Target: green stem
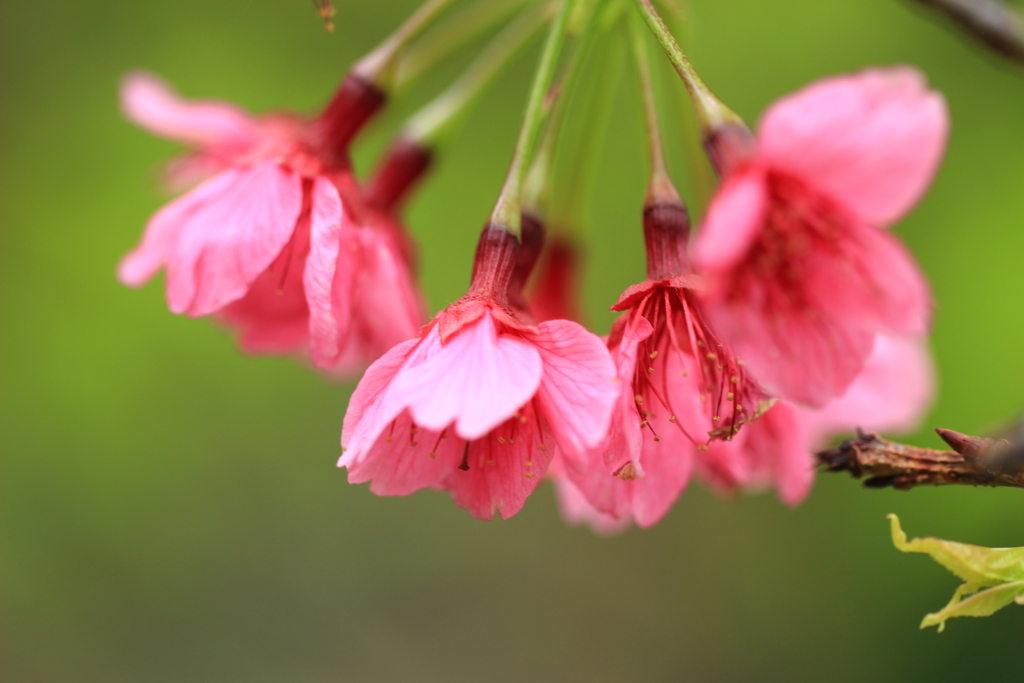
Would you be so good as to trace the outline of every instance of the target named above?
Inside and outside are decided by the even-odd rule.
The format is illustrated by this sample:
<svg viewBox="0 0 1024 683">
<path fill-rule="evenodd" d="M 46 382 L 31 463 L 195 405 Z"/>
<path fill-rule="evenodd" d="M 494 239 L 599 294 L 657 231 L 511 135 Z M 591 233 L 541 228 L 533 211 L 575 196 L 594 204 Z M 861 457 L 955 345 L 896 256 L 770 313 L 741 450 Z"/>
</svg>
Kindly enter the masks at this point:
<svg viewBox="0 0 1024 683">
<path fill-rule="evenodd" d="M 403 136 L 425 148 L 434 148 L 446 137 L 451 136 L 486 92 L 499 78 L 550 16 L 549 5 L 536 5 L 527 8 L 495 38 L 467 70 L 446 90 L 414 115 L 404 127 Z"/>
<path fill-rule="evenodd" d="M 643 29 L 637 17 L 633 16 L 628 23 L 632 49 L 636 65 L 649 147 L 650 173 L 649 199 L 653 199 L 667 191 L 677 196 L 668 174 L 659 122 L 650 57 Z"/>
<path fill-rule="evenodd" d="M 543 119 L 544 100 L 553 80 L 560 51 L 565 39 L 566 29 L 573 5 L 573 0 L 560 0 L 559 10 L 549 32 L 533 83 L 512 162 L 507 178 L 491 215 L 490 224 L 502 227 L 519 239 L 520 235 L 522 189 L 528 167 L 529 156 L 535 144 Z"/>
<path fill-rule="evenodd" d="M 651 0 L 636 0 L 638 10 L 646 23 L 661 45 L 672 64 L 683 81 L 690 95 L 702 126 L 705 130 L 716 129 L 729 124 L 743 125 L 742 119 L 732 111 L 715 96 L 694 69 L 651 2 Z"/>
<path fill-rule="evenodd" d="M 566 125 L 560 136 L 557 162 L 551 184 L 552 188 L 547 222 L 550 231 L 573 230 L 582 221 L 585 202 L 597 168 L 595 161 L 601 154 L 622 71 L 624 41 L 616 39 L 601 41 L 593 56 L 587 58 L 588 65 L 586 77 L 565 112 L 566 121 L 577 125 Z M 598 27 L 601 32 L 614 28 L 614 23 Z"/>
<path fill-rule="evenodd" d="M 563 69 L 553 90 L 556 94 L 540 143 L 527 174 L 522 196 L 524 207 L 541 216 L 545 214 L 550 201 L 557 147 L 561 139 L 570 100 L 577 88 L 579 78 L 594 42 L 596 9 L 593 3 L 578 2 L 572 17 L 578 23 L 577 30 L 581 36 L 570 59 Z"/>
<path fill-rule="evenodd" d="M 353 68 L 352 73 L 386 92 L 390 92 L 393 88 L 396 66 L 400 53 L 442 14 L 454 0 L 426 0 L 402 25 L 376 48 L 358 62 Z"/>
<path fill-rule="evenodd" d="M 533 5 L 537 0 L 479 0 L 434 28 L 402 52 L 395 68 L 394 87 L 396 91 L 406 87 L 454 53 L 507 18 L 525 5 Z"/>
</svg>

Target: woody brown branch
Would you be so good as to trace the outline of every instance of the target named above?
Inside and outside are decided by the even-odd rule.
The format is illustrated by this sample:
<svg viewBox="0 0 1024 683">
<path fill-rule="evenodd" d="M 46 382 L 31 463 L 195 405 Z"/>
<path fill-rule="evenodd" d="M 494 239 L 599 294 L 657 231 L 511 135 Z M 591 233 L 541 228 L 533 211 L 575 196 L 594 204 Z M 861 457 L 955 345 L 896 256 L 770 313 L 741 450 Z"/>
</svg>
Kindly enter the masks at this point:
<svg viewBox="0 0 1024 683">
<path fill-rule="evenodd" d="M 1003 56 L 1024 64 L 1024 21 L 1017 11 L 1000 0 L 910 0 L 916 4 L 934 9 L 972 36 Z"/>
<path fill-rule="evenodd" d="M 921 448 L 891 441 L 874 434 L 861 434 L 817 455 L 818 462 L 830 471 L 848 471 L 855 478 L 867 477 L 865 486 L 875 488 L 891 487 L 905 491 L 921 485 L 964 485 L 1002 487 L 1024 487 L 1024 448 L 1005 439 L 995 440 L 969 436 L 951 430 L 937 429 L 937 433 L 955 450 L 950 451 Z"/>
</svg>

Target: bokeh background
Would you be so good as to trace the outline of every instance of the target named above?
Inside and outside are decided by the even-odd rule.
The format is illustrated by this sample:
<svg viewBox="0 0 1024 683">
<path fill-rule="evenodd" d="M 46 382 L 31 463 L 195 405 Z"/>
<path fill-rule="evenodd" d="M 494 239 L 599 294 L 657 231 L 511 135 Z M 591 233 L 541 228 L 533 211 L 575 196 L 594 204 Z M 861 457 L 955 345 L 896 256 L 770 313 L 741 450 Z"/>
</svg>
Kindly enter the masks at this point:
<svg viewBox="0 0 1024 683">
<path fill-rule="evenodd" d="M 352 60 L 376 44 L 417 2 L 337 0 L 337 32 L 326 34 L 308 2 L 297 0 L 186 0 L 151 4 L 124 0 L 5 1 L 0 6 L 0 679 L 6 682 L 617 681 L 1021 680 L 1024 609 L 1011 606 L 990 619 L 953 621 L 945 634 L 917 630 L 920 617 L 946 603 L 957 581 L 926 558 L 896 553 L 883 514 L 898 511 L 910 535 L 934 535 L 988 545 L 1024 545 L 1024 494 L 1016 490 L 926 489 L 906 493 L 866 490 L 844 475 L 822 475 L 804 506 L 788 510 L 769 493 L 723 501 L 694 484 L 660 526 L 607 539 L 562 524 L 549 485 L 540 488 L 520 515 L 507 522 L 480 523 L 435 491 L 395 500 L 377 498 L 335 469 L 341 421 L 352 385 L 331 383 L 291 359 L 246 358 L 217 326 L 168 314 L 159 282 L 134 292 L 115 283 L 114 266 L 164 199 L 152 169 L 176 149 L 124 123 L 117 108 L 117 82 L 132 67 L 154 69 L 189 95 L 233 99 L 256 111 L 279 107 L 311 111 L 323 103 Z M 906 3 L 893 0 L 693 0 L 689 37 L 695 63 L 721 96 L 751 121 L 773 99 L 823 75 L 875 64 L 916 63 L 948 97 L 954 123 L 948 158 L 930 195 L 898 229 L 933 280 L 938 304 L 934 341 L 942 392 L 927 422 L 977 433 L 1010 419 L 1024 406 L 1024 229 L 1024 72 L 983 53 Z M 410 209 L 410 224 L 422 243 L 423 280 L 434 309 L 458 297 L 467 283 L 474 241 L 507 167 L 535 50 L 489 96 Z M 627 76 L 615 95 L 615 124 L 599 143 L 595 195 L 580 226 L 587 242 L 586 307 L 596 330 L 608 330 L 608 304 L 643 272 L 638 218 L 645 170 L 638 105 Z M 410 91 L 359 143 L 356 162 L 365 170 L 405 115 L 458 72 L 451 63 Z M 939 440 L 924 429 L 911 440 L 935 446 Z"/>
</svg>

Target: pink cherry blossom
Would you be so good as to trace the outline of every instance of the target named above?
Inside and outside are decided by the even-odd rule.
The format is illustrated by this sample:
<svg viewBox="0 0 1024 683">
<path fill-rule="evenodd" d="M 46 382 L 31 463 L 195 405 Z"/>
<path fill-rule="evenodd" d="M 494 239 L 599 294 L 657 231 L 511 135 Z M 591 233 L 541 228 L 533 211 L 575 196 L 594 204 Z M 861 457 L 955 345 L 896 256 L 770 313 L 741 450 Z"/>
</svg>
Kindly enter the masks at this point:
<svg viewBox="0 0 1024 683">
<path fill-rule="evenodd" d="M 774 104 L 764 116 L 749 156 L 718 149 L 715 158 L 741 160 L 723 167 L 724 181 L 708 212 L 694 246 L 695 265 L 709 280 L 704 299 L 717 329 L 762 384 L 774 395 L 818 407 L 844 392 L 863 368 L 878 332 L 921 336 L 928 328 L 932 304 L 927 282 L 905 246 L 882 228 L 901 218 L 920 198 L 928 186 L 943 153 L 949 123 L 943 98 L 926 87 L 922 75 L 906 67 L 826 79 Z M 736 132 L 710 141 L 712 150 L 736 140 Z"/>
<path fill-rule="evenodd" d="M 354 369 L 365 365 L 395 344 L 415 334 L 423 322 L 422 305 L 409 264 L 409 250 L 397 222 L 380 219 L 365 206 L 344 151 L 366 109 L 353 113 L 351 77 L 322 116 L 309 122 L 290 114 L 275 114 L 257 118 L 232 105 L 215 101 L 185 102 L 154 76 L 135 74 L 126 79 L 122 97 L 127 117 L 150 131 L 190 145 L 195 151 L 176 167 L 194 180 L 206 175 L 206 180 L 159 211 L 150 221 L 140 244 L 122 260 L 118 271 L 122 283 L 138 287 L 164 269 L 169 309 L 195 317 L 212 315 L 239 330 L 242 348 L 255 353 L 290 353 L 304 348 L 318 367 Z"/>
<path fill-rule="evenodd" d="M 517 251 L 498 235 L 496 250 L 484 234 L 470 293 L 438 315 L 419 337 L 396 346 L 370 367 L 354 392 L 343 424 L 342 443 L 345 451 L 338 464 L 348 469 L 350 483 L 371 482 L 371 490 L 380 495 L 406 495 L 425 487 L 449 490 L 456 503 L 480 519 L 514 516 L 544 475 L 556 450 L 573 458 L 598 444 L 605 435 L 617 392 L 614 366 L 602 341 L 572 321 L 546 321 L 534 327 L 522 324 L 507 303 L 506 294 Z"/>
<path fill-rule="evenodd" d="M 934 391 L 934 371 L 929 353 L 922 339 L 879 336 L 865 369 L 844 395 L 832 401 L 822 409 L 810 409 L 780 400 L 759 419 L 746 425 L 733 441 L 715 441 L 696 453 L 695 468 L 698 475 L 725 496 L 741 489 L 756 489 L 774 485 L 780 499 L 789 506 L 798 505 L 809 493 L 814 477 L 814 452 L 823 448 L 835 434 L 852 432 L 857 427 L 876 432 L 905 432 L 914 430 L 930 404 Z M 625 500 L 626 504 L 617 510 L 618 517 L 601 511 L 575 482 L 579 479 L 560 474 L 555 481 L 560 510 L 568 523 L 586 524 L 601 534 L 618 533 L 633 523 L 644 527 L 644 516 L 631 507 L 639 497 L 630 489 L 642 480 L 627 481 L 614 477 L 605 477 L 603 484 L 609 497 Z M 565 469 L 556 462 L 553 469 L 562 474 Z"/>
<path fill-rule="evenodd" d="M 600 512 L 617 519 L 630 518 L 643 527 L 654 525 L 670 508 L 689 483 L 697 451 L 712 439 L 733 439 L 742 424 L 754 419 L 771 403 L 707 323 L 697 295 L 700 280 L 690 273 L 685 251 L 689 225 L 684 206 L 680 203 L 650 207 L 645 214 L 644 229 L 648 255 L 648 281 L 628 288 L 613 309 L 625 312 L 613 327 L 607 343 L 616 364 L 620 389 L 607 439 L 583 460 L 564 457 L 566 473 L 573 485 Z"/>
</svg>

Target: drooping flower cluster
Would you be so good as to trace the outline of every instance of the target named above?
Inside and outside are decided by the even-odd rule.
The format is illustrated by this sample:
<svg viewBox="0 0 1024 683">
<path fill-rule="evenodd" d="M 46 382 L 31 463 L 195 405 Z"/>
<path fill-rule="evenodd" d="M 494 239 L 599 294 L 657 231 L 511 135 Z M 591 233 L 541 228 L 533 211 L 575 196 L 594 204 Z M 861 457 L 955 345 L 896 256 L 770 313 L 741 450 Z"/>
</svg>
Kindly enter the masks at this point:
<svg viewBox="0 0 1024 683">
<path fill-rule="evenodd" d="M 322 114 L 310 119 L 285 113 L 257 117 L 224 102 L 184 102 L 156 78 L 136 73 L 124 85 L 123 106 L 132 122 L 192 149 L 168 168 L 173 187 L 194 187 L 159 211 L 118 271 L 122 282 L 137 287 L 163 269 L 171 311 L 215 318 L 239 331 L 242 348 L 255 353 L 302 353 L 333 375 L 366 369 L 345 413 L 339 466 L 379 495 L 406 495 L 424 488 L 448 490 L 456 503 L 478 518 L 514 516 L 546 475 L 554 479 L 566 518 L 606 531 L 654 524 L 666 514 L 695 474 L 722 493 L 774 484 L 784 502 L 794 506 L 806 496 L 814 479 L 810 453 L 832 435 L 855 427 L 904 429 L 918 417 L 932 394 L 930 362 L 924 344 L 932 308 L 928 284 L 906 249 L 884 229 L 906 213 L 925 191 L 941 158 L 948 124 L 943 101 L 914 70 L 901 67 L 827 79 L 770 107 L 756 137 L 734 118 L 715 119 L 710 93 L 696 100 L 706 123 L 705 144 L 723 180 L 692 242 L 689 213 L 657 159 L 643 214 L 648 279 L 628 287 L 611 308 L 621 314 L 603 340 L 579 324 L 578 257 L 567 235 L 546 236 L 543 211 L 524 210 L 520 199 L 530 143 L 541 124 L 545 90 L 556 100 L 551 71 L 540 68 L 509 179 L 480 237 L 468 292 L 427 323 L 415 277 L 415 248 L 399 217 L 403 203 L 433 163 L 436 140 L 398 138 L 367 183 L 358 180 L 348 160 L 349 144 L 386 101 L 386 91 L 354 69 Z M 479 94 L 458 91 L 427 116 L 436 130 L 437 110 L 454 122 Z M 549 18 L 554 36 L 567 30 L 570 2 Z M 471 67 L 466 82 L 480 88 L 493 65 Z M 557 63 L 558 40 L 548 39 L 542 64 Z M 424 18 L 445 2 L 432 0 Z M 550 115 L 553 132 L 562 117 Z"/>
<path fill-rule="evenodd" d="M 422 303 L 414 281 L 409 241 L 390 209 L 405 189 L 391 189 L 384 202 L 370 203 L 351 172 L 346 149 L 352 137 L 383 103 L 383 94 L 350 76 L 322 115 L 310 122 L 289 113 L 256 118 L 225 102 L 184 102 L 156 77 L 137 73 L 127 78 L 123 90 L 124 109 L 131 120 L 157 134 L 194 146 L 194 151 L 171 167 L 171 180 L 178 185 L 202 179 L 199 185 L 159 211 L 149 222 L 141 243 L 120 262 L 119 277 L 127 285 L 140 286 L 161 269 L 165 270 L 168 305 L 173 312 L 197 317 L 211 314 L 240 331 L 242 348 L 255 353 L 287 353 L 306 348 L 316 366 L 354 370 L 415 333 L 423 322 Z"/>
</svg>

